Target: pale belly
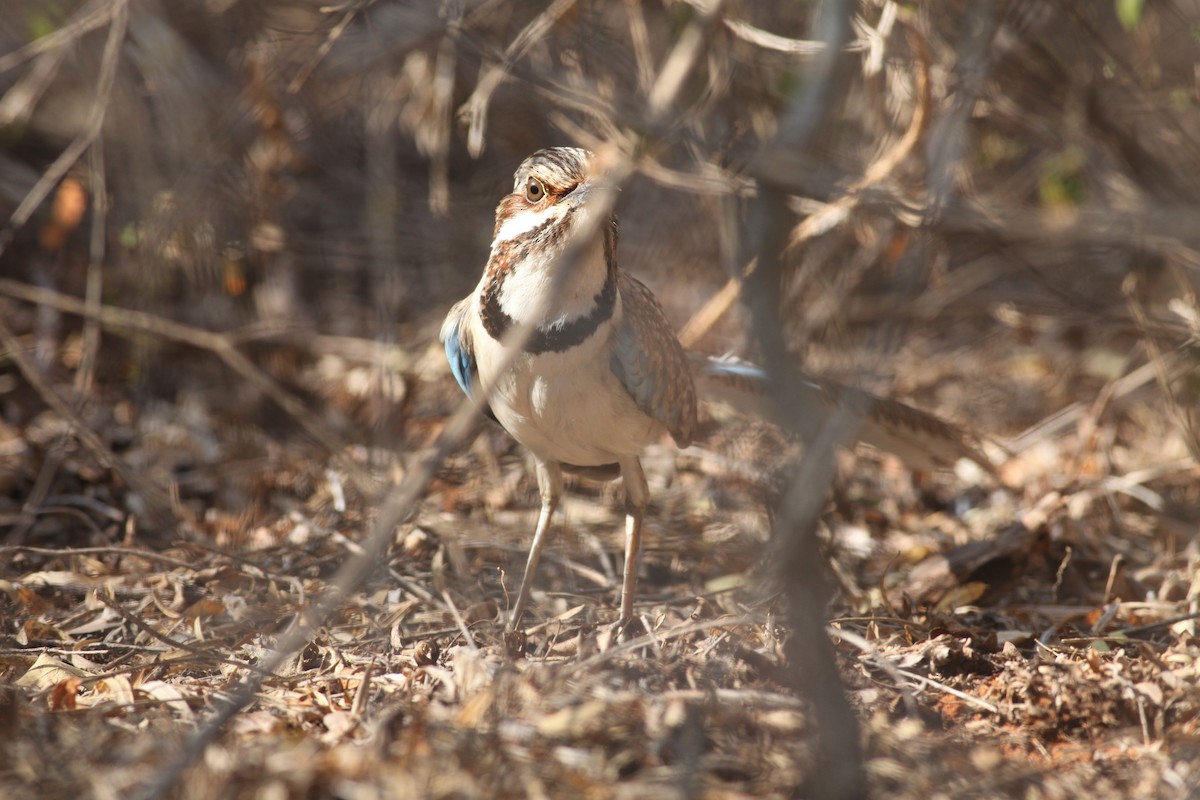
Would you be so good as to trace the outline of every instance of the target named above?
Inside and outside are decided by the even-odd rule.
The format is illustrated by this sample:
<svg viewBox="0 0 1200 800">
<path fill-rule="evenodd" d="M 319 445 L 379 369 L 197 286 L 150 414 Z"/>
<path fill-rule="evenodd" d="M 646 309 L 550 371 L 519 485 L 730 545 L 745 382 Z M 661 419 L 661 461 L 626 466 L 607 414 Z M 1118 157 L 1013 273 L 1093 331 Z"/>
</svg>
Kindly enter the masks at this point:
<svg viewBox="0 0 1200 800">
<path fill-rule="evenodd" d="M 521 355 L 507 374 L 500 376 L 490 405 L 498 420 L 514 438 L 542 459 L 579 466 L 607 465 L 637 454 L 664 432 L 663 425 L 642 412 L 612 371 L 599 343 L 586 343 L 575 350 L 560 354 Z M 478 363 L 485 386 L 496 380 L 485 357 Z"/>
</svg>

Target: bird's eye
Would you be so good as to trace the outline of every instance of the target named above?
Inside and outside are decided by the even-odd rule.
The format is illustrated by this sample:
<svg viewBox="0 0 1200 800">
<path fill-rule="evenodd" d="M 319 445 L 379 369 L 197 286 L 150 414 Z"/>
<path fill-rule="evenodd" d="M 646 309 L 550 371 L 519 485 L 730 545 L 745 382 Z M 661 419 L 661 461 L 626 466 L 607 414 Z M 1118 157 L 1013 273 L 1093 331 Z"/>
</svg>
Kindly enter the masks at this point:
<svg viewBox="0 0 1200 800">
<path fill-rule="evenodd" d="M 532 204 L 541 201 L 544 197 L 546 193 L 545 189 L 541 182 L 534 178 L 530 178 L 527 183 L 526 188 L 525 197 L 528 202 Z"/>
</svg>

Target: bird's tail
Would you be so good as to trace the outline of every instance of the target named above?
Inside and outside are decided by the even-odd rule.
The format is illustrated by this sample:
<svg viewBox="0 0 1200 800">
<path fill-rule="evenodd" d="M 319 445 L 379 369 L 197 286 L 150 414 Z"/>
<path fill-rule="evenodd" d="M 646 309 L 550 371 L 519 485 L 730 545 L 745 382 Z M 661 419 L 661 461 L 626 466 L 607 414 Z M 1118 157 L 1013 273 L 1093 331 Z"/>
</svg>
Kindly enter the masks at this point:
<svg viewBox="0 0 1200 800">
<path fill-rule="evenodd" d="M 795 405 L 788 410 L 788 418 L 806 421 L 802 435 L 814 436 L 835 410 L 846 409 L 861 420 L 857 440 L 894 454 L 912 467 L 923 469 L 951 467 L 961 458 L 970 459 L 991 473 L 994 469 L 992 462 L 968 433 L 934 415 L 895 401 L 877 397 L 867 392 L 802 374 L 798 390 L 787 401 Z M 703 400 L 727 403 L 737 411 L 782 423 L 766 372 L 759 366 L 728 356 L 714 357 L 688 352 L 698 393 Z"/>
</svg>

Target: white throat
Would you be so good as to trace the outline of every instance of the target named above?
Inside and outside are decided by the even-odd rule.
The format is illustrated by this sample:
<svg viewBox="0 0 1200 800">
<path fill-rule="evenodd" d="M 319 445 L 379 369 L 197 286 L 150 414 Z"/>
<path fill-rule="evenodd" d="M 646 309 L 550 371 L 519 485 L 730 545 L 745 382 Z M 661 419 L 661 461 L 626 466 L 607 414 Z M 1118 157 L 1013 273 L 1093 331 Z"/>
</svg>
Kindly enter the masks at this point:
<svg viewBox="0 0 1200 800">
<path fill-rule="evenodd" d="M 539 236 L 538 245 L 524 250 L 524 257 L 512 265 L 504 276 L 499 295 L 499 306 L 517 324 L 532 321 L 540 327 L 551 327 L 591 313 L 608 277 L 608 267 L 605 255 L 603 233 L 598 233 L 571 265 L 567 274 L 562 274 L 561 254 L 569 245 L 570 235 L 553 240 Z M 510 241 L 535 230 L 549 219 L 557 222 L 566 212 L 566 208 L 554 207 L 538 213 L 528 212 L 515 216 L 501 224 L 493 250 L 502 248 Z M 584 209 L 576 209 L 572 219 L 574 229 L 586 224 Z"/>
</svg>

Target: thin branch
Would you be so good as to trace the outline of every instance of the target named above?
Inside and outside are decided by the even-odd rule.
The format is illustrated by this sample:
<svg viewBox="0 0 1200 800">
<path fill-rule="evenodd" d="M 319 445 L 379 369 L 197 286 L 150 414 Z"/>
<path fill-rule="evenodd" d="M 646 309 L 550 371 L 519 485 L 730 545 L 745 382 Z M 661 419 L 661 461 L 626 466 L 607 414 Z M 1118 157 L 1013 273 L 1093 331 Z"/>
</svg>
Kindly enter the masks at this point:
<svg viewBox="0 0 1200 800">
<path fill-rule="evenodd" d="M 500 62 L 487 68 L 470 96 L 459 112 L 469 120 L 467 139 L 468 149 L 472 156 L 477 157 L 482 154 L 484 145 L 483 138 L 486 131 L 487 112 L 492 94 L 503 82 L 515 62 L 525 55 L 532 46 L 546 35 L 556 22 L 575 5 L 576 0 L 555 0 L 551 5 L 533 19 L 514 39 L 506 49 Z"/>
<path fill-rule="evenodd" d="M 84 128 L 50 166 L 14 211 L 8 223 L 0 233 L 0 254 L 7 246 L 17 229 L 24 225 L 57 184 L 101 133 L 110 99 L 116 73 L 117 62 L 128 24 L 128 0 L 113 0 L 110 27 L 104 50 L 92 108 Z"/>
<path fill-rule="evenodd" d="M 188 562 L 148 550 L 113 546 L 109 547 L 55 548 L 46 548 L 31 546 L 16 545 L 12 546 L 0 546 L 0 555 L 15 553 L 25 553 L 65 558 L 80 555 L 102 555 L 111 554 L 136 558 L 163 563 L 174 567 L 194 570 L 197 565 L 193 562 Z"/>
<path fill-rule="evenodd" d="M 761 48 L 801 56 L 812 56 L 825 52 L 828 43 L 822 41 L 800 40 L 786 37 L 763 30 L 743 21 L 726 18 L 723 23 L 737 38 Z M 842 49 L 846 51 L 859 51 L 867 49 L 867 43 L 857 39 L 844 45 Z"/>
<path fill-rule="evenodd" d="M 117 474 L 128 486 L 146 502 L 149 515 L 159 522 L 165 522 L 173 517 L 170 497 L 165 488 L 146 478 L 109 449 L 96 433 L 92 431 L 73 409 L 48 382 L 23 348 L 18 338 L 5 321 L 5 315 L 0 314 L 0 342 L 23 376 L 48 406 L 69 426 L 72 432 L 94 457 Z"/>
<path fill-rule="evenodd" d="M 853 631 L 835 627 L 831 625 L 827 629 L 828 634 L 852 645 L 868 656 L 871 660 L 892 678 L 903 699 L 907 713 L 914 719 L 920 719 L 920 710 L 915 698 L 906 686 L 902 685 L 900 668 L 884 655 L 866 638 Z"/>
<path fill-rule="evenodd" d="M 103 273 L 102 267 L 106 245 L 107 203 L 107 188 L 103 139 L 98 138 L 90 149 L 89 170 L 92 193 L 92 218 L 85 298 L 86 307 L 93 315 L 102 303 Z M 95 316 L 87 316 L 84 321 L 81 354 L 74 387 L 82 394 L 91 387 L 100 345 L 100 325 Z"/>
<path fill-rule="evenodd" d="M 181 650 L 204 660 L 219 663 L 253 672 L 259 672 L 268 677 L 278 677 L 256 665 L 221 656 L 212 650 L 192 645 L 161 633 L 148 623 L 137 616 L 127 611 L 114 601 L 105 596 L 103 592 L 96 591 L 93 596 L 129 624 L 156 640 L 176 649 Z M 219 644 L 212 641 L 211 646 L 215 648 Z"/>
<path fill-rule="evenodd" d="M 641 0 L 625 0 L 625 7 L 628 23 L 632 48 L 634 53 L 637 70 L 638 86 L 643 95 L 648 96 L 654 76 L 648 31 L 642 8 Z"/>
<path fill-rule="evenodd" d="M 96 320 L 106 328 L 126 336 L 137 333 L 149 334 L 211 352 L 224 362 L 234 372 L 252 383 L 301 425 L 304 430 L 331 453 L 338 454 L 342 448 L 341 443 L 299 399 L 287 391 L 264 373 L 237 348 L 238 336 L 195 328 L 146 312 L 106 305 L 93 307 L 75 297 L 10 279 L 0 277 L 0 294 L 27 302 L 49 306 L 65 312 Z M 364 487 L 370 485 L 360 467 L 347 461 L 345 465 Z"/>
<path fill-rule="evenodd" d="M 903 668 L 896 667 L 895 671 L 906 678 L 937 689 L 960 699 L 976 707 L 997 715 L 1002 714 L 1002 709 L 997 705 L 971 694 L 956 689 L 938 681 Z"/>
<path fill-rule="evenodd" d="M 58 29 L 27 44 L 0 58 L 0 72 L 6 71 L 41 54 L 74 42 L 88 32 L 101 27 L 113 20 L 118 12 L 124 13 L 127 0 L 94 0 L 78 12 L 75 19 Z"/>
</svg>

